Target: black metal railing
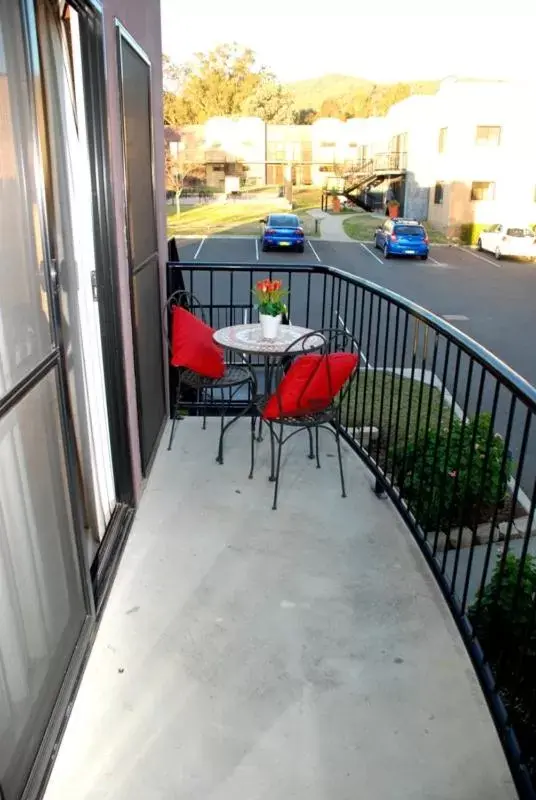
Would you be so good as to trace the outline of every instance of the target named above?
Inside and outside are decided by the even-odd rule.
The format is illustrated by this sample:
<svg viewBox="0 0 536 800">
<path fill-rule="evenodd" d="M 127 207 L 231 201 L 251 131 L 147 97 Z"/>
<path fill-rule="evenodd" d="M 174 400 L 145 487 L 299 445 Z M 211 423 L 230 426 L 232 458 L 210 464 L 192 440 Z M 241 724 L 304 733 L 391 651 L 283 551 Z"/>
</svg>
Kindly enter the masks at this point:
<svg viewBox="0 0 536 800">
<path fill-rule="evenodd" d="M 345 402 L 342 424 L 343 437 L 374 474 L 376 492 L 388 494 L 414 535 L 447 600 L 472 659 L 494 717 L 520 796 L 535 798 L 536 763 L 536 390 L 488 351 L 443 320 L 397 294 L 342 271 L 318 265 L 228 265 L 169 262 L 167 274 L 168 294 L 182 287 L 194 293 L 206 309 L 212 326 L 219 327 L 256 319 L 251 288 L 262 277 L 280 278 L 289 290 L 289 315 L 291 322 L 312 329 L 342 326 L 360 343 L 360 368 Z"/>
</svg>

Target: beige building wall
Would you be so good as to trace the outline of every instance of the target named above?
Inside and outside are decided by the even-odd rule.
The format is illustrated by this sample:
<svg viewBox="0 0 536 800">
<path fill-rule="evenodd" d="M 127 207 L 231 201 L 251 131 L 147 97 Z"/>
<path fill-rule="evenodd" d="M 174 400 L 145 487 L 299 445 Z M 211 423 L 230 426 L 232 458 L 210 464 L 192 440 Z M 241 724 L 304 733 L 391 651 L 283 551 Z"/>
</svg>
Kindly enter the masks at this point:
<svg viewBox="0 0 536 800">
<path fill-rule="evenodd" d="M 472 223 L 488 225 L 510 220 L 518 225 L 536 222 L 536 207 L 534 194 L 536 187 L 536 160 L 533 143 L 534 112 L 526 101 L 526 91 L 522 86 L 505 82 L 448 80 L 444 82 L 437 96 L 435 123 L 435 178 L 430 187 L 429 220 L 439 228 L 453 235 L 458 235 L 462 225 Z M 489 199 L 475 199 L 474 192 L 479 192 L 478 184 L 490 184 Z M 444 185 L 443 200 L 439 204 L 435 186 L 438 182 Z M 491 138 L 486 142 L 481 136 L 487 127 Z M 440 148 L 440 130 L 444 130 L 442 148 Z M 494 128 L 499 135 L 497 139 L 490 128 Z"/>
</svg>

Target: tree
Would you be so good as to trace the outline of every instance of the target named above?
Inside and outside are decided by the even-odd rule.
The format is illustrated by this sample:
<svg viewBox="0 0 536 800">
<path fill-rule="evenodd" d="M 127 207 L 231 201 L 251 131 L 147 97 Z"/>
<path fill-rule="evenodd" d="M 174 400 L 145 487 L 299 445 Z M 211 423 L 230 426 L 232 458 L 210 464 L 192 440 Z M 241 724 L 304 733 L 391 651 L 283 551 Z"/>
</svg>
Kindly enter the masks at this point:
<svg viewBox="0 0 536 800">
<path fill-rule="evenodd" d="M 244 101 L 241 111 L 244 116 L 258 116 L 267 123 L 280 124 L 290 124 L 294 122 L 295 114 L 293 97 L 290 92 L 272 79 L 260 82 L 253 93 Z"/>
<path fill-rule="evenodd" d="M 310 125 L 317 119 L 318 115 L 317 111 L 313 108 L 304 108 L 295 112 L 295 120 L 296 124 L 305 125 Z"/>
<path fill-rule="evenodd" d="M 322 102 L 319 113 L 320 117 L 327 117 L 345 120 L 346 116 L 337 98 L 328 98 Z"/>
<path fill-rule="evenodd" d="M 206 54 L 200 53 L 196 54 L 194 62 L 183 70 L 180 97 L 182 103 L 181 110 L 186 122 L 202 123 L 214 116 L 229 116 L 240 115 L 246 99 L 255 93 L 260 84 L 270 77 L 265 68 L 255 69 L 255 55 L 251 49 L 240 47 L 236 44 L 224 44 Z"/>
</svg>

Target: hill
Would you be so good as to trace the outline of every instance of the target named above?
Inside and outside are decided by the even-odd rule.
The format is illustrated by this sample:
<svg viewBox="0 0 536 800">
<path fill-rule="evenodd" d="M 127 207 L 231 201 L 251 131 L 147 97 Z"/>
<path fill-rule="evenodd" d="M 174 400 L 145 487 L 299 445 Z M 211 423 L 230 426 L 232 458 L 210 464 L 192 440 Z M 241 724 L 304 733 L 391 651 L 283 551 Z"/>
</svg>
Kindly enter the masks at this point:
<svg viewBox="0 0 536 800">
<path fill-rule="evenodd" d="M 397 84 L 377 84 L 367 79 L 339 74 L 328 74 L 317 78 L 302 80 L 286 84 L 286 88 L 292 92 L 297 109 L 306 109 L 311 108 L 318 112 L 323 102 L 327 100 L 343 100 L 343 102 L 356 95 L 366 95 L 372 93 L 373 89 L 382 94 L 389 95 L 389 90 L 394 88 Z M 440 81 L 417 81 L 403 85 L 409 87 L 410 94 L 434 94 L 438 89 Z"/>
<path fill-rule="evenodd" d="M 374 85 L 372 81 L 352 76 L 337 74 L 328 74 L 317 78 L 306 79 L 286 84 L 286 88 L 292 92 L 298 109 L 312 108 L 318 110 L 323 102 L 328 99 L 370 91 Z"/>
</svg>

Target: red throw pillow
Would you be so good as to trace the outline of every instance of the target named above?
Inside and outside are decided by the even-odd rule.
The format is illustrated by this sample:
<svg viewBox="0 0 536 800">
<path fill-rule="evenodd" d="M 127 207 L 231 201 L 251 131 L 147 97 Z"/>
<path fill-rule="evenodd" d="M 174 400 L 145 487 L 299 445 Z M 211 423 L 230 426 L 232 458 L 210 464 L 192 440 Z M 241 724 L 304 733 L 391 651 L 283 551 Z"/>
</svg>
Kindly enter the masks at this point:
<svg viewBox="0 0 536 800">
<path fill-rule="evenodd" d="M 357 354 L 347 353 L 333 353 L 328 355 L 313 354 L 301 356 L 295 360 L 279 385 L 276 391 L 269 399 L 263 413 L 263 417 L 268 420 L 277 419 L 281 417 L 298 417 L 309 413 L 320 412 L 327 408 L 347 381 L 359 363 Z"/>
<path fill-rule="evenodd" d="M 213 342 L 213 329 L 182 307 L 176 306 L 172 310 L 171 365 L 175 367 L 181 367 L 189 369 L 204 377 L 216 379 L 223 377 L 225 370 L 223 351 Z"/>
</svg>

